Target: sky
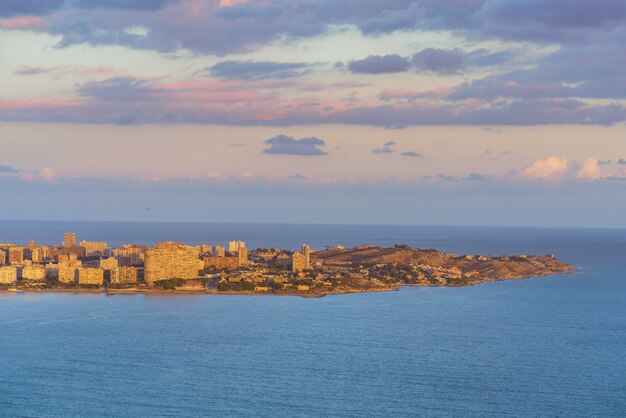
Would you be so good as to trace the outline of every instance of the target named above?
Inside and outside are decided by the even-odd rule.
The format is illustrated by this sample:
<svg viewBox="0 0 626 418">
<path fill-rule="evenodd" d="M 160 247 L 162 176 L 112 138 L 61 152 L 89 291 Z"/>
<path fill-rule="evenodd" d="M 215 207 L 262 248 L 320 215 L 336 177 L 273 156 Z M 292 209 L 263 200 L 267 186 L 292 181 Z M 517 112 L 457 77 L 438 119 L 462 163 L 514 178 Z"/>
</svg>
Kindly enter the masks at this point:
<svg viewBox="0 0 626 418">
<path fill-rule="evenodd" d="M 626 227 L 626 31 L 626 2 L 617 0 L 0 0 L 0 219 L 24 219 L 452 225 Z"/>
</svg>

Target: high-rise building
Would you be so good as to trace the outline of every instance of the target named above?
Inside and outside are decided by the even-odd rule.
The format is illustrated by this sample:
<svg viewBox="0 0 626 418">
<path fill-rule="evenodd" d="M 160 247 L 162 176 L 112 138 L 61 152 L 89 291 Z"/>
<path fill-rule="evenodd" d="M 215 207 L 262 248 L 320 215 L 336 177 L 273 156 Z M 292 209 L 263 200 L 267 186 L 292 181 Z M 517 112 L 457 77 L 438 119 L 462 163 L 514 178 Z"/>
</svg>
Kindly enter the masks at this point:
<svg viewBox="0 0 626 418">
<path fill-rule="evenodd" d="M 24 248 L 22 247 L 10 247 L 9 250 L 9 263 L 12 264 L 21 264 L 24 260 Z"/>
<path fill-rule="evenodd" d="M 99 266 L 104 270 L 112 270 L 118 268 L 119 264 L 118 265 L 118 260 L 115 258 L 111 257 L 109 258 L 101 258 L 99 261 Z"/>
<path fill-rule="evenodd" d="M 239 267 L 248 265 L 248 251 L 247 249 L 244 245 L 243 247 L 239 247 L 237 254 L 238 265 Z"/>
<path fill-rule="evenodd" d="M 229 252 L 233 253 L 237 253 L 238 252 L 240 248 L 246 248 L 246 246 L 245 242 L 241 241 L 230 241 L 229 244 Z"/>
<path fill-rule="evenodd" d="M 76 247 L 76 233 L 64 233 L 63 247 L 66 248 Z"/>
<path fill-rule="evenodd" d="M 137 284 L 138 280 L 138 269 L 135 267 L 119 267 L 109 271 L 111 284 Z"/>
<path fill-rule="evenodd" d="M 304 269 L 308 271 L 311 267 L 310 260 L 310 248 L 307 244 L 303 244 L 301 248 L 302 255 L 304 256 Z"/>
<path fill-rule="evenodd" d="M 45 281 L 46 277 L 46 271 L 45 266 L 38 264 L 32 264 L 34 265 L 24 266 L 22 270 L 22 279 L 30 281 Z"/>
<path fill-rule="evenodd" d="M 16 267 L 8 266 L 4 266 L 0 267 L 0 284 L 10 285 L 17 281 L 17 269 Z"/>
<path fill-rule="evenodd" d="M 104 271 L 100 268 L 95 268 L 81 267 L 77 269 L 78 275 L 78 281 L 80 285 L 95 285 L 102 286 L 104 282 Z"/>
<path fill-rule="evenodd" d="M 123 244 L 122 246 L 114 249 L 112 251 L 114 257 L 118 258 L 119 262 L 119 265 L 130 266 L 134 266 L 143 264 L 144 258 L 144 254 L 146 247 L 138 245 L 128 244 Z"/>
<path fill-rule="evenodd" d="M 186 279 L 198 278 L 200 272 L 204 267 L 204 263 L 199 257 L 199 249 L 196 247 L 191 247 L 180 243 L 168 242 L 156 244 L 155 248 L 145 250 L 145 263 L 144 276 L 146 284 L 153 285 L 155 281 L 175 278 Z"/>
<path fill-rule="evenodd" d="M 292 271 L 296 272 L 300 272 L 304 270 L 305 270 L 305 256 L 301 253 L 297 251 L 292 254 Z"/>
<path fill-rule="evenodd" d="M 31 260 L 34 262 L 39 263 L 43 262 L 49 258 L 49 247 L 45 246 L 37 246 L 39 247 L 32 248 L 31 251 Z"/>
<path fill-rule="evenodd" d="M 213 256 L 216 257 L 224 257 L 225 255 L 225 248 L 221 246 L 214 246 L 213 249 Z"/>
<path fill-rule="evenodd" d="M 107 242 L 95 242 L 81 241 L 79 246 L 85 248 L 85 255 L 88 257 L 92 256 L 96 256 L 101 257 L 105 255 L 107 248 Z"/>
<path fill-rule="evenodd" d="M 76 282 L 76 268 L 74 267 L 65 267 L 59 266 L 58 271 L 58 281 L 61 283 L 72 284 Z"/>
<path fill-rule="evenodd" d="M 232 270 L 236 270 L 239 266 L 237 257 L 227 256 L 229 257 L 207 257 L 209 256 L 203 258 L 204 267 L 209 268 L 214 267 L 218 269 Z"/>
</svg>

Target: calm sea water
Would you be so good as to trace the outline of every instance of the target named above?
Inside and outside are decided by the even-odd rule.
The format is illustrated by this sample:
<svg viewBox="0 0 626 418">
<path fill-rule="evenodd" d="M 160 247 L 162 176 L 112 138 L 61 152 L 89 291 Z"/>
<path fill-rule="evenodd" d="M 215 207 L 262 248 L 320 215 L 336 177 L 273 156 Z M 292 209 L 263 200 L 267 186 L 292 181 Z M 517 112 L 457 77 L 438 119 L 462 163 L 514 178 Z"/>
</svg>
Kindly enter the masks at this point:
<svg viewBox="0 0 626 418">
<path fill-rule="evenodd" d="M 106 240 L 112 245 L 129 241 L 150 244 L 167 239 L 191 243 L 225 243 L 231 239 L 245 239 L 251 247 L 296 247 L 305 241 L 317 248 L 332 244 L 401 243 L 459 253 L 553 253 L 581 269 L 575 274 L 486 284 L 467 288 L 405 288 L 397 292 L 330 296 L 320 299 L 262 296 L 121 296 L 57 294 L 0 294 L 0 416 L 380 416 L 626 416 L 626 230 L 355 226 L 168 224 L 126 223 L 0 222 L 0 242 L 26 243 L 30 238 L 46 244 L 60 242 L 64 231 L 77 231 L 79 239 Z"/>
</svg>

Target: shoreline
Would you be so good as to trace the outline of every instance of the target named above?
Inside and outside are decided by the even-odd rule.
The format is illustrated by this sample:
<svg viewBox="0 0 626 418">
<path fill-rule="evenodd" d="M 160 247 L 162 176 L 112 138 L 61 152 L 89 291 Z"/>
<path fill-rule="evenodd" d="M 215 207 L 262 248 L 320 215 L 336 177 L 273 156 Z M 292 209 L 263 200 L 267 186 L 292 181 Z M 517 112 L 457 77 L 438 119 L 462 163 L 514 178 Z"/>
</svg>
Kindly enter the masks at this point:
<svg viewBox="0 0 626 418">
<path fill-rule="evenodd" d="M 426 287 L 449 288 L 470 287 L 488 283 L 539 278 L 547 278 L 560 275 L 576 273 L 580 268 L 573 268 L 568 271 L 560 272 L 553 272 L 543 275 L 536 275 L 524 277 L 508 278 L 501 278 L 478 281 L 478 282 L 452 286 L 448 285 L 424 284 L 401 284 L 388 287 L 361 289 L 349 289 L 325 292 L 312 292 L 308 291 L 296 292 L 266 292 L 244 291 L 219 291 L 215 290 L 209 291 L 202 289 L 168 290 L 148 288 L 110 289 L 99 288 L 95 289 L 87 288 L 47 288 L 43 289 L 29 288 L 12 288 L 0 289 L 0 294 L 29 293 L 58 293 L 120 295 L 174 296 L 196 296 L 200 295 L 213 296 L 292 296 L 306 298 L 321 298 L 330 295 L 336 295 L 398 291 L 403 287 Z"/>
</svg>

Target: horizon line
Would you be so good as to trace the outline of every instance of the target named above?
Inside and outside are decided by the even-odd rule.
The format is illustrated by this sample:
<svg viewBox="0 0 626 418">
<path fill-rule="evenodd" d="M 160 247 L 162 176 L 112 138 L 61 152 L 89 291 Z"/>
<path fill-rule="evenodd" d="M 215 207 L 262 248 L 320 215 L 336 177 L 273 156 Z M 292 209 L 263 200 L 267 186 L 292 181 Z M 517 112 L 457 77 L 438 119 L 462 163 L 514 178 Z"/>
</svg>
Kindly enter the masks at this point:
<svg viewBox="0 0 626 418">
<path fill-rule="evenodd" d="M 237 222 L 233 221 L 196 221 L 174 220 L 103 220 L 99 219 L 89 220 L 45 219 L 8 219 L 0 218 L 0 222 L 45 222 L 96 223 L 124 223 L 147 224 L 153 223 L 170 224 L 187 224 L 242 225 L 311 226 L 357 226 L 380 227 L 432 227 L 473 228 L 499 228 L 522 229 L 579 229 L 622 230 L 626 230 L 626 226 L 589 226 L 587 225 L 575 226 L 519 225 L 502 225 L 466 224 L 404 224 L 382 223 L 354 223 L 332 222 L 323 223 L 321 222 L 281 222 L 241 221 Z"/>
</svg>

